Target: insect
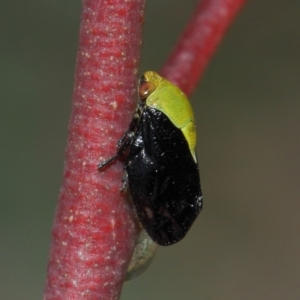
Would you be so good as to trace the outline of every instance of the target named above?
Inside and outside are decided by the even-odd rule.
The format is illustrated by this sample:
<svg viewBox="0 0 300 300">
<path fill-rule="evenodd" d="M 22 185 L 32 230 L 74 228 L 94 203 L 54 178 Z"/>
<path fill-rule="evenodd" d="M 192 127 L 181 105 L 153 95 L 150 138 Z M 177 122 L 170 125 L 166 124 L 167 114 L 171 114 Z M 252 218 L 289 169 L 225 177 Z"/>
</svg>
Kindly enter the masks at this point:
<svg viewBox="0 0 300 300">
<path fill-rule="evenodd" d="M 130 191 L 138 219 L 150 237 L 157 243 L 165 246 L 173 244 L 181 240 L 186 234 L 202 208 L 202 195 L 196 153 L 196 137 L 194 115 L 188 99 L 180 89 L 153 71 L 146 71 L 139 81 L 139 101 L 128 130 L 118 142 L 116 154 L 98 165 L 99 170 L 126 154 L 127 156 L 124 167 L 123 185 L 122 190 L 124 190 L 129 186 Z"/>
</svg>

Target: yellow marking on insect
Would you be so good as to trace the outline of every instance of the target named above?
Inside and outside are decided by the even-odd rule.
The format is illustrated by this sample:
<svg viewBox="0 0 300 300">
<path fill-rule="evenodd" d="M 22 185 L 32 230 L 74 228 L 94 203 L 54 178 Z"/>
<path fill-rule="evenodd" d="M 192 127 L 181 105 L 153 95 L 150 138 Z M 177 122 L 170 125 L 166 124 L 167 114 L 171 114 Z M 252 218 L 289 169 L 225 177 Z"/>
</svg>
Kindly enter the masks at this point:
<svg viewBox="0 0 300 300">
<path fill-rule="evenodd" d="M 189 101 L 185 94 L 176 86 L 153 71 L 149 71 L 142 74 L 145 78 L 146 82 L 149 82 L 153 84 L 155 88 L 153 90 L 148 96 L 146 100 L 146 105 L 157 109 L 164 113 L 171 121 L 177 128 L 181 129 L 183 133 L 185 138 L 188 143 L 191 154 L 195 162 L 197 162 L 195 151 L 196 151 L 196 141 L 195 120 L 193 111 Z"/>
</svg>

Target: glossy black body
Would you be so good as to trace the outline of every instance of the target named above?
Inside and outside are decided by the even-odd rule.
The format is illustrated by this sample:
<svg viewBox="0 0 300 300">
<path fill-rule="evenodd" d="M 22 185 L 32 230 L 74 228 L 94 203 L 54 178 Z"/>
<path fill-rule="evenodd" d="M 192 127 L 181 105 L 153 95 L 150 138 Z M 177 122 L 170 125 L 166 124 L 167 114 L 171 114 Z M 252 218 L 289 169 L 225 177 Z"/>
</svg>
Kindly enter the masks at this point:
<svg viewBox="0 0 300 300">
<path fill-rule="evenodd" d="M 199 213 L 202 207 L 202 195 L 198 167 L 193 158 L 189 149 L 188 144 L 181 130 L 177 128 L 173 124 L 164 113 L 153 108 L 145 106 L 141 113 L 134 130 L 134 135 L 130 144 L 130 148 L 126 163 L 124 167 L 128 175 L 128 182 L 131 194 L 139 220 L 151 238 L 157 243 L 161 245 L 170 245 L 176 243 L 184 237 Z"/>
</svg>

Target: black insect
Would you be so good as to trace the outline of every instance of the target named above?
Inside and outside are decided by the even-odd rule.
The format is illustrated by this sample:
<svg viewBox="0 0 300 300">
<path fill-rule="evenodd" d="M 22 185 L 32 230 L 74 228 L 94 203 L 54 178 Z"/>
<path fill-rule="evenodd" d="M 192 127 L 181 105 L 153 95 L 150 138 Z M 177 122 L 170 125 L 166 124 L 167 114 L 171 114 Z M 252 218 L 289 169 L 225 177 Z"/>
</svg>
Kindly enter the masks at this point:
<svg viewBox="0 0 300 300">
<path fill-rule="evenodd" d="M 174 244 L 183 238 L 186 234 L 202 208 L 202 196 L 199 173 L 195 151 L 195 132 L 193 114 L 189 104 L 183 103 L 186 107 L 185 116 L 177 117 L 178 111 L 168 104 L 164 103 L 165 95 L 176 96 L 174 104 L 182 105 L 182 101 L 188 101 L 183 93 L 175 86 L 154 72 L 145 72 L 140 81 L 140 100 L 128 130 L 117 144 L 117 154 L 99 164 L 98 169 L 100 170 L 110 163 L 128 152 L 124 168 L 123 191 L 128 185 L 139 221 L 152 239 L 157 243 L 164 246 Z M 188 119 L 189 124 L 178 128 L 178 124 L 183 122 Z"/>
</svg>

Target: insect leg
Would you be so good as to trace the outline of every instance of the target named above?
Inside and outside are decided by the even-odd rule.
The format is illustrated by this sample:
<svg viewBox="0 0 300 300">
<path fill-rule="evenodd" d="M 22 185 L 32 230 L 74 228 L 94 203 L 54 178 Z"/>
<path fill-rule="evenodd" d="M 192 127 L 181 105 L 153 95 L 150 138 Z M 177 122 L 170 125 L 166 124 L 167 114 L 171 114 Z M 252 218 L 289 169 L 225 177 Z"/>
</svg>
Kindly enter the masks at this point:
<svg viewBox="0 0 300 300">
<path fill-rule="evenodd" d="M 132 132 L 126 132 L 118 142 L 117 145 L 117 151 L 115 155 L 103 161 L 98 164 L 98 170 L 100 170 L 105 167 L 109 164 L 116 160 L 118 158 L 122 156 L 130 144 L 133 134 Z"/>
<path fill-rule="evenodd" d="M 123 155 L 131 143 L 133 139 L 136 125 L 139 118 L 140 117 L 136 114 L 135 114 L 130 124 L 129 129 L 121 138 L 118 142 L 117 145 L 117 151 L 115 155 L 103 161 L 98 164 L 98 170 L 100 170 L 108 165 Z"/>
<path fill-rule="evenodd" d="M 103 161 L 98 164 L 98 170 L 100 170 L 105 167 L 109 164 L 117 159 L 119 157 L 116 155 L 113 156 Z"/>
<path fill-rule="evenodd" d="M 128 174 L 125 170 L 122 178 L 122 186 L 120 191 L 122 192 L 120 193 L 123 193 L 127 191 L 128 185 Z"/>
</svg>

